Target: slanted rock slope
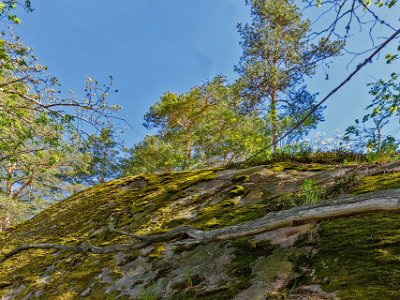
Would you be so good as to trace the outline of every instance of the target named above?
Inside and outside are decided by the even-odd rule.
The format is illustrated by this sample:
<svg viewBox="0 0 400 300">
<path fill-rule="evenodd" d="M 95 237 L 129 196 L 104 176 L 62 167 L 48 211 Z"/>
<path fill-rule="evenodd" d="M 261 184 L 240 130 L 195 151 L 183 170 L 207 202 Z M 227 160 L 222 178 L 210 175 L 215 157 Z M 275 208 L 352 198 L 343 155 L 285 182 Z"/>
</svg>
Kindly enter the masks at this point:
<svg viewBox="0 0 400 300">
<path fill-rule="evenodd" d="M 314 209 L 333 203 L 351 204 L 361 200 L 400 201 L 400 162 L 383 165 L 338 165 L 302 164 L 286 162 L 240 169 L 218 169 L 162 174 L 146 174 L 115 180 L 81 192 L 49 208 L 30 220 L 0 235 L 0 299 L 136 299 L 140 300 L 171 299 L 180 300 L 199 299 L 361 299 L 400 299 L 400 216 L 397 209 L 372 209 L 349 213 L 342 217 L 317 219 L 300 222 L 295 217 L 290 225 L 231 238 L 199 241 L 185 234 L 149 243 L 142 237 L 161 236 L 185 225 L 205 232 L 234 226 L 285 212 L 298 206 Z M 10 255 L 10 251 L 22 246 L 42 244 L 79 247 L 80 251 L 61 248 L 37 249 L 29 248 Z M 109 253 L 96 253 L 96 249 L 115 249 Z M 142 245 L 137 247 L 114 247 L 117 245 Z"/>
</svg>

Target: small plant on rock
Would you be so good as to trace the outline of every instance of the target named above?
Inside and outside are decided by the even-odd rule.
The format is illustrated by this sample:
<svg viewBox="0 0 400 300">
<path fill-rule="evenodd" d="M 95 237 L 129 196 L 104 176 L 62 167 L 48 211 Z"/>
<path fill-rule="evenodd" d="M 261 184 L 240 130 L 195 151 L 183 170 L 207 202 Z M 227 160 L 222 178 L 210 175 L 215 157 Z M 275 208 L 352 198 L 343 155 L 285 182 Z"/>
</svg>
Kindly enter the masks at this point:
<svg viewBox="0 0 400 300">
<path fill-rule="evenodd" d="M 359 183 L 360 179 L 356 172 L 351 174 L 352 175 L 341 177 L 336 177 L 334 186 L 330 189 L 329 193 L 328 191 L 330 197 L 334 197 L 347 192 L 349 191 Z"/>
<path fill-rule="evenodd" d="M 315 181 L 307 178 L 301 186 L 301 195 L 304 200 L 303 204 L 312 204 L 316 203 L 325 196 L 325 191 L 321 188 L 319 187 Z"/>
<path fill-rule="evenodd" d="M 161 297 L 159 297 L 159 293 L 160 287 L 156 285 L 149 288 L 143 290 L 143 291 L 139 297 L 138 300 L 157 300 Z"/>
</svg>

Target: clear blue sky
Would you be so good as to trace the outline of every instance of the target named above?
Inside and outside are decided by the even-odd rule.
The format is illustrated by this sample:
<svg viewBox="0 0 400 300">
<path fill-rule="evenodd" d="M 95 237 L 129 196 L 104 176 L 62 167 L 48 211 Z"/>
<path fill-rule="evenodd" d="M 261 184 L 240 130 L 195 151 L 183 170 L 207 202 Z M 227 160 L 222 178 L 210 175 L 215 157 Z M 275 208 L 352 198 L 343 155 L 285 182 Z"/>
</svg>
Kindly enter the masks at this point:
<svg viewBox="0 0 400 300">
<path fill-rule="evenodd" d="M 85 74 L 100 80 L 105 80 L 110 75 L 114 76 L 115 86 L 120 92 L 111 98 L 112 103 L 123 105 L 122 114 L 134 128 L 125 133 L 126 144 L 131 145 L 149 132 L 142 126 L 144 113 L 165 91 L 184 92 L 218 74 L 226 74 L 231 81 L 237 76 L 233 69 L 241 55 L 236 23 L 249 21 L 249 9 L 244 4 L 244 0 L 87 0 L 32 0 L 35 12 L 28 14 L 19 14 L 23 22 L 14 30 L 26 45 L 33 47 L 41 62 L 48 66 L 50 73 L 59 78 L 65 90 L 71 89 L 79 92 L 82 88 Z M 326 121 L 318 129 L 330 135 L 336 129 L 344 130 L 356 118 L 361 116 L 369 99 L 365 83 L 388 74 L 390 69 L 398 68 L 399 64 L 387 66 L 382 59 L 368 67 L 334 97 L 327 102 L 328 108 L 325 112 Z M 307 81 L 311 90 L 323 96 L 343 79 L 356 64 L 350 65 L 350 70 L 345 70 L 350 56 L 344 56 L 336 61 L 329 70 L 330 80 L 326 81 L 324 72 L 320 72 L 313 78 Z M 354 49 L 365 45 L 368 37 L 360 35 L 349 45 Z"/>
</svg>

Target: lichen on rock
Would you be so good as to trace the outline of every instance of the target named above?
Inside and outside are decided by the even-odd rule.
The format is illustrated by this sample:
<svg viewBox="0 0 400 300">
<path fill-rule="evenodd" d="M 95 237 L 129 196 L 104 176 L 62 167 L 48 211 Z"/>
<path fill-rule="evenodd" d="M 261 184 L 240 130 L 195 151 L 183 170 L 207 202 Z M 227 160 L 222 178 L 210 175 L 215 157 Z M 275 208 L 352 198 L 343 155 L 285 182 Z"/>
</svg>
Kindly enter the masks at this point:
<svg viewBox="0 0 400 300">
<path fill-rule="evenodd" d="M 392 213 L 373 213 L 366 215 L 354 216 L 307 224 L 299 224 L 248 237 L 200 244 L 186 245 L 175 240 L 158 242 L 136 250 L 106 254 L 76 253 L 66 251 L 33 249 L 22 252 L 3 261 L 0 268 L 0 299 L 6 300 L 19 299 L 210 299 L 399 299 L 400 216 Z M 352 197 L 356 194 L 360 197 L 378 189 L 384 194 L 391 192 L 387 189 L 400 187 L 399 173 L 396 166 L 345 166 L 314 164 L 280 163 L 243 169 L 215 169 L 159 174 L 145 174 L 118 179 L 83 191 L 49 208 L 30 220 L 11 229 L 0 236 L 0 253 L 5 253 L 22 244 L 55 243 L 66 245 L 95 245 L 101 247 L 132 242 L 132 237 L 110 230 L 108 224 L 120 230 L 143 236 L 168 232 L 182 225 L 188 225 L 203 230 L 223 228 L 258 219 L 269 213 L 290 209 L 299 204 L 296 200 L 306 179 L 312 180 L 327 191 L 325 201 L 331 201 L 328 195 Z"/>
</svg>

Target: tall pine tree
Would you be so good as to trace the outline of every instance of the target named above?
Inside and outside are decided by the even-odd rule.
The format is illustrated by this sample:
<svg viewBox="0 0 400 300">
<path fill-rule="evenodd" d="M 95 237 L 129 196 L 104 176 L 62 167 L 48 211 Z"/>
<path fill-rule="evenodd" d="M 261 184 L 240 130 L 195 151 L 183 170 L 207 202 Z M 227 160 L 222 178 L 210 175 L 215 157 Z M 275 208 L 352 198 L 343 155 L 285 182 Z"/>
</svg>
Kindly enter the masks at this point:
<svg viewBox="0 0 400 300">
<path fill-rule="evenodd" d="M 302 19 L 301 13 L 291 0 L 248 0 L 247 4 L 251 5 L 252 23 L 243 25 L 239 24 L 238 28 L 242 38 L 241 45 L 244 51 L 239 64 L 236 68 L 237 72 L 241 75 L 244 87 L 243 94 L 249 107 L 253 108 L 259 105 L 266 111 L 267 120 L 270 125 L 271 136 L 274 151 L 278 148 L 278 141 L 280 133 L 283 129 L 279 124 L 282 117 L 281 103 L 287 106 L 289 101 L 294 110 L 299 105 L 292 99 L 301 99 L 297 97 L 289 97 L 289 91 L 293 91 L 293 87 L 302 82 L 303 75 L 313 75 L 317 66 L 328 58 L 339 54 L 344 43 L 338 42 L 331 42 L 323 38 L 316 44 L 309 43 L 308 37 L 310 29 L 310 21 Z"/>
</svg>

